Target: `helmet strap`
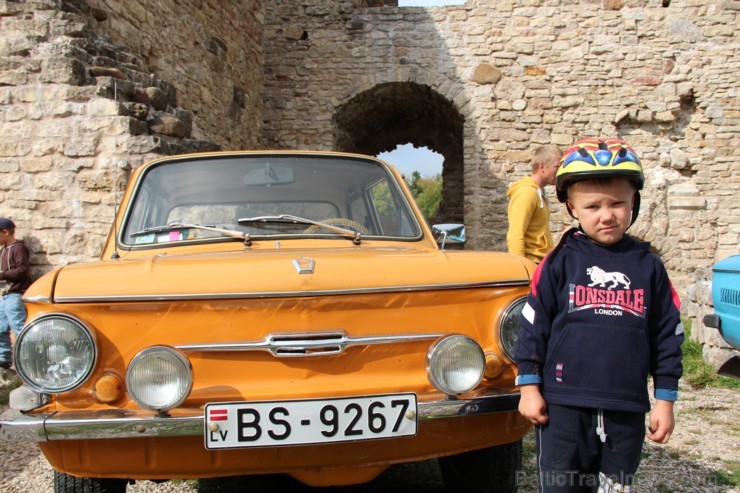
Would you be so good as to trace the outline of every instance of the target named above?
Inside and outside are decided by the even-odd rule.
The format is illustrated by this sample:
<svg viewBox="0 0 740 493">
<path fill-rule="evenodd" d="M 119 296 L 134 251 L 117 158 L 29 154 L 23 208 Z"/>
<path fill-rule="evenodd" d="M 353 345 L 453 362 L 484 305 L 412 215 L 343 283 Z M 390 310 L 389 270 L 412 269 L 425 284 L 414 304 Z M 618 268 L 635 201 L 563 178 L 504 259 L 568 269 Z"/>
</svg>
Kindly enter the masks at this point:
<svg viewBox="0 0 740 493">
<path fill-rule="evenodd" d="M 634 224 L 637 219 L 639 212 L 641 200 L 640 198 L 640 194 L 639 190 L 635 190 L 634 200 L 633 204 L 632 213 L 632 218 L 630 224 L 631 227 Z"/>
<path fill-rule="evenodd" d="M 568 204 L 567 199 L 564 202 L 564 203 L 566 207 L 567 211 L 572 218 L 577 220 L 578 219 L 574 216 L 572 211 Z"/>
</svg>

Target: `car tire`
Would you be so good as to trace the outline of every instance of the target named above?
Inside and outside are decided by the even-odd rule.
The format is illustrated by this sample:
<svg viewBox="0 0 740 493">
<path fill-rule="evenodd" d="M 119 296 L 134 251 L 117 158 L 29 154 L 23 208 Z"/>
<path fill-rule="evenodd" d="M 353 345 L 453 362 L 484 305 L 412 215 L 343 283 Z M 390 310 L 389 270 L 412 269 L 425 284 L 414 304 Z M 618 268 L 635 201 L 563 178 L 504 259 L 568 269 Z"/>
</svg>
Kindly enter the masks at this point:
<svg viewBox="0 0 740 493">
<path fill-rule="evenodd" d="M 451 456 L 441 457 L 438 460 L 441 472 L 448 492 L 453 493 L 461 492 L 492 493 L 515 493 L 517 489 L 517 471 L 521 470 L 522 458 L 522 444 L 520 440 L 509 444 L 471 451 Z"/>
<path fill-rule="evenodd" d="M 126 493 L 127 480 L 123 479 L 95 478 L 89 478 L 77 477 L 54 471 L 54 493 Z"/>
</svg>

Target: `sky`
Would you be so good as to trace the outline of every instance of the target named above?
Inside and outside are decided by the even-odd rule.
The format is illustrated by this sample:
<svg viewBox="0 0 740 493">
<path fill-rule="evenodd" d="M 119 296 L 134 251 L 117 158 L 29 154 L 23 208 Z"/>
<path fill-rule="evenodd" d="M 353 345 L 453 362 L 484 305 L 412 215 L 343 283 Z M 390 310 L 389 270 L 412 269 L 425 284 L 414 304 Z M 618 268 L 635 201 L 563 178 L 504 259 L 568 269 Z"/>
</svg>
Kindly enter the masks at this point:
<svg viewBox="0 0 740 493">
<path fill-rule="evenodd" d="M 422 178 L 430 178 L 442 173 L 443 156 L 425 147 L 417 148 L 410 144 L 398 145 L 395 150 L 390 152 L 381 153 L 377 157 L 386 162 L 395 166 L 403 176 L 410 178 L 413 171 L 419 171 Z"/>
<path fill-rule="evenodd" d="M 426 7 L 431 6 L 462 5 L 465 4 L 465 0 L 398 0 L 398 7 L 418 6 L 422 6 Z"/>
</svg>

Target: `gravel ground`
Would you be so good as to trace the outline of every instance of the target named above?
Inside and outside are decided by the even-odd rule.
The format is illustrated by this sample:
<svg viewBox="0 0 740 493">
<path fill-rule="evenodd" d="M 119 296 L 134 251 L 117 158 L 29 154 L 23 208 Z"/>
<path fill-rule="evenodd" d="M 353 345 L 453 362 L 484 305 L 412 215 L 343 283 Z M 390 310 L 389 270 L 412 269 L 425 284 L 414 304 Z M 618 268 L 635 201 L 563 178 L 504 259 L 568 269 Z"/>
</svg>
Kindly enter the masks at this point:
<svg viewBox="0 0 740 493">
<path fill-rule="evenodd" d="M 659 446 L 646 441 L 643 450 L 643 459 L 636 478 L 636 491 L 651 493 L 693 492 L 702 493 L 740 493 L 740 489 L 729 485 L 737 483 L 740 463 L 738 452 L 740 448 L 740 410 L 737 406 L 739 390 L 711 388 L 692 390 L 684 386 L 681 390 L 681 398 L 676 407 L 677 427 L 668 445 Z M 435 460 L 422 463 L 392 467 L 374 481 L 366 485 L 340 488 L 308 488 L 284 478 L 236 478 L 215 482 L 176 481 L 161 483 L 142 481 L 128 487 L 128 493 L 183 493 L 234 492 L 268 490 L 287 491 L 409 493 L 417 492 L 442 493 L 445 489 Z M 35 444 L 0 442 L 0 493 L 52 492 L 52 471 Z M 524 440 L 524 466 L 520 476 L 519 493 L 532 493 L 536 492 L 532 433 Z M 0 402 L 8 402 L 3 392 L 12 380 L 0 374 Z M 0 403 L 0 413 L 8 408 Z"/>
</svg>

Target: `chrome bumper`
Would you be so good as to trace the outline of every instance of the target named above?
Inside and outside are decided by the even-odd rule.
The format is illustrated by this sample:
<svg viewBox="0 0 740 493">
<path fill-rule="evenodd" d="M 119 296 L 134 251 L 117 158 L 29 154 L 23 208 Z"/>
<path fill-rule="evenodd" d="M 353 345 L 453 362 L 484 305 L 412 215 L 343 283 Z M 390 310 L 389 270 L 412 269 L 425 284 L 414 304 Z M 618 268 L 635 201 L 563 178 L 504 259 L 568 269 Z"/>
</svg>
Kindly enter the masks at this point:
<svg viewBox="0 0 740 493">
<path fill-rule="evenodd" d="M 77 411 L 41 415 L 25 414 L 15 410 L 8 410 L 0 416 L 0 439 L 7 441 L 24 441 L 41 442 L 59 440 L 117 439 L 121 438 L 154 437 L 204 436 L 204 412 L 202 408 L 171 410 L 171 415 L 166 417 L 154 416 L 150 411 L 121 409 L 91 412 Z M 418 403 L 418 420 L 439 419 L 517 411 L 520 396 L 519 392 L 513 393 L 478 396 L 467 399 L 449 399 Z"/>
</svg>

